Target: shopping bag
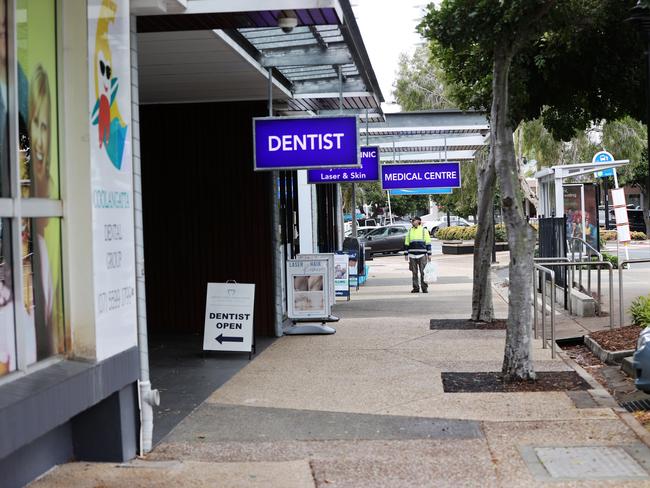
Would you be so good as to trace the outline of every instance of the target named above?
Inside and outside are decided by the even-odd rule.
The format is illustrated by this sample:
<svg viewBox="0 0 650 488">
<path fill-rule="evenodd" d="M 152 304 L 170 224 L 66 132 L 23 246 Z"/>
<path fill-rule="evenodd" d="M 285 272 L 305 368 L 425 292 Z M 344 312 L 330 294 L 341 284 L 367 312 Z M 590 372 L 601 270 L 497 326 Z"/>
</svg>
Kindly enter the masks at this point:
<svg viewBox="0 0 650 488">
<path fill-rule="evenodd" d="M 432 283 L 437 281 L 438 270 L 437 267 L 437 263 L 432 262 L 428 262 L 424 269 L 424 279 L 426 283 Z"/>
</svg>

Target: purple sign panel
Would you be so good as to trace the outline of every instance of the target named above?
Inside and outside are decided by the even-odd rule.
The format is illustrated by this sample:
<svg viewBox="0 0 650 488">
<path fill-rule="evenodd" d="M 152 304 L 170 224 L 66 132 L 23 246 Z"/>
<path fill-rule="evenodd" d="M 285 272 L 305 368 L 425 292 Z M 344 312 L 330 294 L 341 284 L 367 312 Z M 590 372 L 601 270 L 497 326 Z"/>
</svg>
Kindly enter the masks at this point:
<svg viewBox="0 0 650 488">
<path fill-rule="evenodd" d="M 314 184 L 323 183 L 341 182 L 376 181 L 379 179 L 379 147 L 361 147 L 361 168 L 346 168 L 330 169 L 308 170 L 308 183 Z"/>
<path fill-rule="evenodd" d="M 394 164 L 386 164 L 382 165 L 382 187 L 384 190 L 421 188 L 457 188 L 461 187 L 460 162 L 446 162 L 444 163 Z"/>
<path fill-rule="evenodd" d="M 284 117 L 253 118 L 254 141 L 254 156 L 255 170 L 330 168 L 359 168 L 358 119 L 353 116 L 342 116 L 338 117 L 312 117 L 306 118 Z"/>
</svg>

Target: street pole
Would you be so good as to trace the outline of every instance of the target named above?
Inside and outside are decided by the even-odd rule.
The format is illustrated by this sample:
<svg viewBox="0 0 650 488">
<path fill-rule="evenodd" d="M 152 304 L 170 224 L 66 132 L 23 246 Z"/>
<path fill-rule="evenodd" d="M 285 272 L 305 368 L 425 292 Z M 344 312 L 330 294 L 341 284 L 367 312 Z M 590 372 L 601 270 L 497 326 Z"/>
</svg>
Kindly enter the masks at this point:
<svg viewBox="0 0 650 488">
<path fill-rule="evenodd" d="M 607 177 L 606 177 L 604 178 L 603 179 L 603 193 L 605 193 L 605 230 L 609 230 L 609 190 L 607 182 Z"/>
<path fill-rule="evenodd" d="M 648 175 L 645 186 L 645 195 L 646 201 L 643 206 L 650 212 L 650 19 L 646 17 L 646 22 L 643 24 L 646 37 L 646 51 L 648 74 L 646 98 L 646 132 L 648 133 L 648 137 L 646 149 L 646 153 L 648 166 Z M 646 223 L 650 217 L 650 215 L 645 215 L 644 218 Z M 646 229 L 646 233 L 650 233 L 650 229 Z M 648 12 L 646 7 L 646 9 L 646 15 Z"/>
</svg>

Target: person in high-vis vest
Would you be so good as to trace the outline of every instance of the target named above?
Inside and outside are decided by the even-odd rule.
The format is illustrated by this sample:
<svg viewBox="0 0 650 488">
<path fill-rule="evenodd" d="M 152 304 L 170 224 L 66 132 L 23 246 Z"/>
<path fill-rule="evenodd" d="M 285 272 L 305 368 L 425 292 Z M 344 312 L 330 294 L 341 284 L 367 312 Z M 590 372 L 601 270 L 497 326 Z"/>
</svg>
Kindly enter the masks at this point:
<svg viewBox="0 0 650 488">
<path fill-rule="evenodd" d="M 421 217 L 416 217 L 412 219 L 412 227 L 406 235 L 404 244 L 406 251 L 405 258 L 409 263 L 409 268 L 412 273 L 412 280 L 413 288 L 410 293 L 419 293 L 421 287 L 423 293 L 428 293 L 428 285 L 425 281 L 424 276 L 424 269 L 426 265 L 431 259 L 431 238 L 429 232 L 425 227 L 421 225 Z"/>
</svg>

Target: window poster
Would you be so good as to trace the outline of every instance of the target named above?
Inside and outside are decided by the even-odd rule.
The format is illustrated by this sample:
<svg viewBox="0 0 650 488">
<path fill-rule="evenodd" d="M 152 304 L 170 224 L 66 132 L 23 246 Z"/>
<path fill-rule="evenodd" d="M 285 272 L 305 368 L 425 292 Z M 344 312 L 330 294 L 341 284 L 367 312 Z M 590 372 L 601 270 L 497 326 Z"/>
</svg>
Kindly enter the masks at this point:
<svg viewBox="0 0 650 488">
<path fill-rule="evenodd" d="M 16 369 L 16 349 L 14 315 L 13 290 L 11 268 L 11 240 L 8 232 L 10 223 L 9 219 L 0 219 L 0 377 Z M 5 197 L 9 196 L 9 152 L 8 141 L 7 58 L 6 15 L 6 0 L 0 0 L 0 196 Z"/>
<path fill-rule="evenodd" d="M 89 30 L 89 115 L 93 212 L 93 245 L 97 355 L 98 359 L 105 359 L 137 344 L 137 320 L 135 296 L 134 224 L 131 137 L 131 102 L 129 2 L 125 0 L 88 0 Z"/>
<path fill-rule="evenodd" d="M 19 167 L 21 183 L 21 197 L 26 198 L 60 199 L 57 112 L 56 2 L 52 0 L 16 0 L 18 110 L 19 128 Z M 65 333 L 63 307 L 60 218 L 24 218 L 21 223 L 24 299 L 20 313 L 25 313 L 26 364 L 31 363 L 65 351 Z"/>
</svg>

